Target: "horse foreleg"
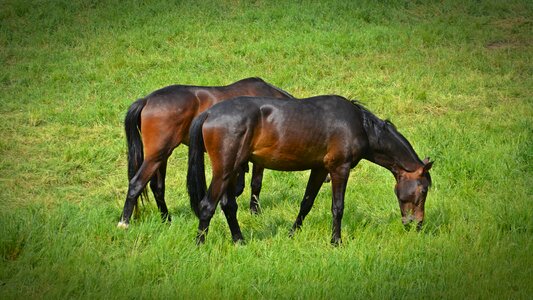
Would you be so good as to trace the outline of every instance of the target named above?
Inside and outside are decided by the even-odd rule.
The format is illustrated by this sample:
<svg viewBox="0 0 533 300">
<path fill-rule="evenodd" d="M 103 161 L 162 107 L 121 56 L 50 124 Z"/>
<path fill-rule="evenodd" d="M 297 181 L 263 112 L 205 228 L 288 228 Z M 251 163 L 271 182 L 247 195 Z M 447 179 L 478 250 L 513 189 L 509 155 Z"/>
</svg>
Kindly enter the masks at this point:
<svg viewBox="0 0 533 300">
<path fill-rule="evenodd" d="M 341 237 L 341 224 L 343 215 L 344 207 L 344 199 L 347 182 L 350 168 L 349 164 L 348 164 L 337 167 L 331 174 L 332 192 L 332 214 L 333 218 L 332 227 L 332 236 L 331 243 L 337 246 L 342 242 Z"/>
<path fill-rule="evenodd" d="M 292 227 L 290 234 L 291 238 L 295 234 L 296 230 L 300 229 L 302 225 L 303 221 L 312 208 L 315 199 L 328 173 L 326 169 L 313 169 L 311 172 L 306 189 L 303 199 L 300 206 L 300 210 L 295 222 Z"/>
<path fill-rule="evenodd" d="M 150 186 L 154 196 L 157 205 L 160 211 L 163 222 L 167 221 L 170 222 L 171 218 L 164 198 L 165 194 L 165 183 L 167 163 L 167 159 L 163 159 L 159 167 L 155 172 L 150 182 Z"/>
<path fill-rule="evenodd" d="M 259 201 L 259 196 L 261 191 L 264 169 L 263 167 L 258 165 L 259 164 L 253 164 L 252 172 L 251 187 L 251 191 L 250 210 L 252 214 L 257 214 L 261 212 Z"/>
</svg>

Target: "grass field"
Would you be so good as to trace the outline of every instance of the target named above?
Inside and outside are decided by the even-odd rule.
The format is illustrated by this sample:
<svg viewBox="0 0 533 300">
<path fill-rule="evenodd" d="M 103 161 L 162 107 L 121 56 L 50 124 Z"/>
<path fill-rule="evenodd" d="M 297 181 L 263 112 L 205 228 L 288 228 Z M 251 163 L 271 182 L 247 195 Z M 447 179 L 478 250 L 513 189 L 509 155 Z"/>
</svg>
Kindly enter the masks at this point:
<svg viewBox="0 0 533 300">
<path fill-rule="evenodd" d="M 248 299 L 295 298 L 382 298 L 531 299 L 533 292 L 533 9 L 532 1 L 306 1 L 42 1 L 0 0 L 0 286 L 0 299 L 55 298 L 191 298 Z M 248 211 L 249 188 L 239 199 L 239 220 L 248 244 L 234 247 L 223 214 L 216 213 L 205 247 L 195 247 L 194 238 L 197 222 L 189 207 L 185 186 L 187 147 L 179 147 L 171 158 L 167 178 L 167 199 L 174 223 L 162 225 L 154 201 L 148 202 L 127 231 L 116 229 L 127 188 L 125 141 L 122 120 L 130 103 L 156 89 L 170 84 L 223 85 L 249 76 L 259 76 L 299 97 L 333 93 L 360 100 L 377 115 L 393 121 L 422 157 L 429 156 L 436 161 L 432 171 L 434 184 L 427 199 L 425 228 L 419 233 L 403 229 L 393 188 L 394 180 L 388 171 L 365 161 L 352 170 L 347 191 L 343 227 L 343 246 L 331 247 L 331 190 L 325 183 L 301 232 L 293 239 L 287 237 L 306 185 L 308 172 L 266 172 L 261 200 L 263 215 L 251 216 Z"/>
</svg>

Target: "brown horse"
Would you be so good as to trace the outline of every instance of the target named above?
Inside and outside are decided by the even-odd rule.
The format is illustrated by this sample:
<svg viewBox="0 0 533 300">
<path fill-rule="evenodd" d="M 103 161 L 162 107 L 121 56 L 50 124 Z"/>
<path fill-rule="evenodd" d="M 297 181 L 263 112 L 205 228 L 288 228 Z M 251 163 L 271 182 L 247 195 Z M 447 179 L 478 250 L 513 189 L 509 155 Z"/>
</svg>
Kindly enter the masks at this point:
<svg viewBox="0 0 533 300">
<path fill-rule="evenodd" d="M 129 187 L 122 215 L 118 227 L 127 228 L 134 208 L 137 204 L 138 198 L 141 193 L 145 193 L 146 184 L 150 181 L 150 186 L 163 219 L 170 221 L 170 216 L 164 198 L 167 161 L 173 150 L 181 143 L 187 144 L 189 127 L 194 117 L 218 102 L 238 96 L 265 96 L 277 98 L 293 98 L 290 94 L 270 84 L 259 78 L 247 78 L 226 86 L 209 87 L 180 85 L 173 85 L 155 91 L 146 97 L 138 100 L 130 106 L 125 119 L 125 126 L 128 148 L 128 169 Z M 261 187 L 263 169 L 254 165 L 252 176 L 252 198 L 250 204 L 251 212 L 257 212 L 259 208 L 258 199 Z M 244 185 L 244 169 L 239 172 L 238 195 L 242 192 Z M 242 167 L 247 168 L 246 162 Z"/>
<path fill-rule="evenodd" d="M 381 120 L 356 102 L 351 102 L 339 96 L 320 96 L 297 101 L 276 100 L 264 97 L 240 97 L 215 105 L 197 117 L 190 128 L 189 162 L 187 184 L 192 209 L 199 218 L 197 243 L 203 243 L 212 217 L 219 199 L 228 222 L 233 240 L 237 242 L 243 239 L 236 216 L 237 208 L 234 185 L 239 166 L 248 161 L 265 168 L 284 171 L 311 170 L 310 176 L 300 209 L 291 233 L 301 227 L 328 172 L 331 176 L 333 196 L 332 206 L 333 222 L 332 244 L 341 243 L 341 222 L 344 206 L 344 196 L 350 169 L 356 166 L 361 159 L 366 159 L 390 170 L 396 179 L 395 192 L 397 196 L 404 225 L 415 219 L 420 229 L 424 218 L 424 206 L 431 180 L 429 172 L 432 164 L 428 159 L 420 160 L 410 144 L 390 122 Z M 212 182 L 207 192 L 204 168 L 204 149 L 209 155 L 212 166 Z"/>
</svg>

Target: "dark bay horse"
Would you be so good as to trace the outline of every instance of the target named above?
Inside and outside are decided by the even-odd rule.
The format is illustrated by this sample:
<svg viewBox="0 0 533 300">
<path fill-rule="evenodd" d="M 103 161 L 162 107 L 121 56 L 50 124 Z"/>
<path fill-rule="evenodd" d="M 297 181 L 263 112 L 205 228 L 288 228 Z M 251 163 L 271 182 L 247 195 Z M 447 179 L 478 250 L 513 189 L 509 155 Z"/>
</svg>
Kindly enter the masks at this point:
<svg viewBox="0 0 533 300">
<path fill-rule="evenodd" d="M 333 223 L 332 244 L 341 243 L 341 223 L 344 206 L 344 196 L 350 169 L 356 166 L 361 159 L 368 160 L 390 170 L 396 179 L 395 192 L 397 196 L 404 225 L 415 219 L 420 229 L 424 218 L 424 206 L 431 180 L 429 172 L 432 164 L 428 159 L 420 160 L 410 144 L 390 122 L 381 120 L 355 101 L 349 101 L 339 96 L 319 96 L 298 101 L 276 100 L 264 97 L 240 97 L 215 105 L 197 117 L 193 122 L 190 129 L 189 161 L 187 183 L 191 206 L 199 220 L 197 243 L 203 243 L 212 217 L 219 201 L 226 217 L 234 242 L 243 239 L 236 216 L 237 209 L 234 184 L 239 166 L 248 161 L 265 168 L 284 171 L 311 170 L 310 176 L 300 209 L 291 233 L 300 228 L 304 219 L 309 212 L 316 196 L 328 173 L 331 177 L 333 195 L 332 206 Z M 207 191 L 204 167 L 204 150 L 208 153 L 212 166 L 212 181 Z"/>
<path fill-rule="evenodd" d="M 125 126 L 128 148 L 128 172 L 129 184 L 126 201 L 118 227 L 127 228 L 134 208 L 137 204 L 138 198 L 145 190 L 148 180 L 163 219 L 170 221 L 170 216 L 164 198 L 167 161 L 173 150 L 181 143 L 188 144 L 188 131 L 193 118 L 213 105 L 227 99 L 239 96 L 264 96 L 276 98 L 293 98 L 290 94 L 270 84 L 259 78 L 247 78 L 226 86 L 207 87 L 203 86 L 171 85 L 155 91 L 149 95 L 136 101 L 130 106 L 125 119 Z M 262 168 L 254 166 L 252 174 L 252 198 L 250 204 L 251 212 L 257 212 L 263 172 Z M 241 170 L 238 185 L 238 195 L 244 187 L 244 170 Z"/>
</svg>

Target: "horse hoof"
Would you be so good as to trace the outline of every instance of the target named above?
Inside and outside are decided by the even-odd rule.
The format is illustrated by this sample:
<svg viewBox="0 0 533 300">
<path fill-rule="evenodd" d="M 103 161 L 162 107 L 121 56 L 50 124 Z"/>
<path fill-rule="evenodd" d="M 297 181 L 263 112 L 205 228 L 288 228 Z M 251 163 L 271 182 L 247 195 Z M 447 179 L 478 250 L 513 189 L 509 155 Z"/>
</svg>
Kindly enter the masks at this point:
<svg viewBox="0 0 533 300">
<path fill-rule="evenodd" d="M 241 238 L 242 239 L 239 239 L 233 240 L 234 245 L 239 246 L 246 245 L 246 244 L 245 240 Z"/>
<path fill-rule="evenodd" d="M 342 241 L 339 237 L 339 239 L 332 239 L 331 242 L 330 242 L 333 247 L 338 247 L 342 245 Z"/>
<path fill-rule="evenodd" d="M 250 211 L 252 215 L 256 215 L 261 213 L 261 209 L 259 204 L 259 200 L 257 196 L 256 195 L 252 195 L 252 199 L 250 202 Z"/>
<path fill-rule="evenodd" d="M 297 232 L 297 231 L 301 230 L 301 225 L 296 225 L 296 224 L 290 229 L 289 234 L 289 238 L 294 238 Z"/>
<path fill-rule="evenodd" d="M 416 228 L 417 232 L 420 232 L 422 230 L 423 222 L 418 222 L 416 226 Z"/>
<path fill-rule="evenodd" d="M 292 239 L 294 238 L 295 234 L 295 230 L 293 229 L 292 228 L 289 232 L 288 237 Z"/>
<path fill-rule="evenodd" d="M 172 223 L 170 215 L 166 216 L 162 216 L 162 220 L 161 218 L 163 224 L 167 224 L 170 225 Z"/>
<path fill-rule="evenodd" d="M 204 244 L 205 244 L 205 233 L 199 233 L 196 238 L 196 246 L 200 246 Z"/>
<path fill-rule="evenodd" d="M 126 223 L 122 221 L 121 221 L 117 224 L 117 228 L 123 229 L 127 229 L 129 225 Z"/>
</svg>

